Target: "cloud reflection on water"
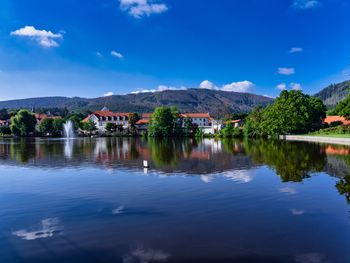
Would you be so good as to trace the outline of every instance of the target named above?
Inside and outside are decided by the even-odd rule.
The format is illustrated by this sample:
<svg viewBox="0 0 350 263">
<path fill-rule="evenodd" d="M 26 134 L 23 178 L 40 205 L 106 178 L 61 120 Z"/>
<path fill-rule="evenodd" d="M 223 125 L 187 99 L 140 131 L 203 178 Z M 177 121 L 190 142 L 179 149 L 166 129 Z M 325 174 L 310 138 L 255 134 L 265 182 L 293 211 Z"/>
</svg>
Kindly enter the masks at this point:
<svg viewBox="0 0 350 263">
<path fill-rule="evenodd" d="M 123 263 L 140 263 L 159 262 L 166 262 L 171 255 L 161 250 L 159 250 L 147 249 L 149 250 L 141 249 L 140 248 L 133 251 L 128 255 L 124 256 L 123 261 Z"/>
<path fill-rule="evenodd" d="M 58 218 L 49 218 L 42 220 L 40 224 L 41 228 L 37 230 L 29 231 L 24 229 L 13 232 L 12 234 L 24 240 L 34 240 L 42 238 L 47 238 L 52 237 L 56 234 L 61 234 L 63 230 L 63 226 L 59 224 L 60 222 Z"/>
</svg>

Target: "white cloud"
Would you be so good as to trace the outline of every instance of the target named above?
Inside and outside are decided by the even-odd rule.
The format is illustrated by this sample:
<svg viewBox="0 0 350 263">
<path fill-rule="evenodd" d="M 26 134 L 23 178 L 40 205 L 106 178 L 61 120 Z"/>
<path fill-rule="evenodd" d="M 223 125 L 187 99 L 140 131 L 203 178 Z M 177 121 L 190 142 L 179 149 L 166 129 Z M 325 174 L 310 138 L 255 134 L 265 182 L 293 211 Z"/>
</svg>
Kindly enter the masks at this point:
<svg viewBox="0 0 350 263">
<path fill-rule="evenodd" d="M 59 47 L 59 43 L 55 40 L 62 39 L 63 39 L 63 35 L 60 33 L 52 33 L 51 31 L 41 30 L 37 30 L 35 27 L 31 26 L 26 26 L 22 28 L 17 30 L 10 33 L 10 35 L 14 36 L 25 37 L 37 41 L 40 46 L 49 48 L 52 47 Z"/>
<path fill-rule="evenodd" d="M 34 240 L 42 238 L 46 238 L 54 236 L 54 234 L 58 234 L 62 232 L 63 227 L 59 225 L 59 219 L 57 218 L 49 218 L 41 221 L 41 225 L 39 229 L 34 231 L 28 231 L 24 229 L 13 232 L 12 234 L 25 240 Z"/>
<path fill-rule="evenodd" d="M 301 90 L 302 90 L 302 87 L 300 83 L 292 83 L 291 82 L 290 87 L 292 90 L 298 90 L 296 91 Z"/>
<path fill-rule="evenodd" d="M 292 90 L 302 90 L 302 87 L 300 83 L 295 83 L 293 82 L 289 84 L 289 88 Z M 282 91 L 285 90 L 287 90 L 287 85 L 286 83 L 282 83 L 278 85 L 277 84 L 276 88 Z"/>
<path fill-rule="evenodd" d="M 198 88 L 201 89 L 219 90 L 231 92 L 250 92 L 254 90 L 255 84 L 247 80 L 238 82 L 232 82 L 231 84 L 227 84 L 220 87 L 217 86 L 213 83 L 207 80 L 204 81 L 200 83 Z M 132 94 L 144 93 L 151 92 L 161 92 L 167 90 L 185 90 L 188 88 L 183 86 L 178 88 L 178 87 L 160 85 L 155 89 L 140 89 L 136 91 L 132 92 Z"/>
<path fill-rule="evenodd" d="M 156 89 L 140 89 L 136 91 L 130 93 L 134 94 L 145 93 L 149 93 L 160 92 L 168 90 L 186 90 L 187 88 L 183 86 L 179 88 L 176 87 L 163 85 L 159 85 Z"/>
<path fill-rule="evenodd" d="M 120 0 L 120 6 L 121 10 L 128 12 L 129 15 L 135 18 L 140 18 L 154 14 L 159 14 L 167 11 L 168 9 L 167 5 L 159 1 L 145 0 Z"/>
<path fill-rule="evenodd" d="M 250 81 L 244 80 L 246 81 L 233 82 L 229 84 L 226 84 L 221 87 L 216 86 L 215 84 L 207 80 L 201 82 L 199 86 L 200 89 L 211 89 L 227 91 L 234 92 L 250 92 L 254 90 L 255 84 Z"/>
<path fill-rule="evenodd" d="M 295 70 L 294 68 L 280 67 L 279 66 L 277 73 L 283 75 L 291 75 L 295 74 Z"/>
<path fill-rule="evenodd" d="M 256 85 L 251 82 L 246 80 L 244 81 L 237 82 L 233 82 L 230 84 L 224 85 L 221 89 L 225 91 L 238 92 L 247 92 L 252 91 L 255 86 Z"/>
<path fill-rule="evenodd" d="M 282 90 L 280 91 L 286 90 L 287 86 L 286 83 L 282 83 L 280 84 L 279 84 L 275 87 L 280 90 Z"/>
<path fill-rule="evenodd" d="M 105 97 L 113 96 L 115 94 L 112 92 L 108 92 L 103 95 Z"/>
<path fill-rule="evenodd" d="M 293 5 L 294 8 L 299 9 L 310 9 L 315 8 L 321 5 L 321 2 L 318 0 L 294 0 Z"/>
<path fill-rule="evenodd" d="M 94 53 L 97 55 L 95 56 L 99 57 L 103 57 L 102 53 L 98 51 Z"/>
<path fill-rule="evenodd" d="M 119 59 L 123 59 L 124 57 L 122 54 L 116 51 L 111 51 L 111 55 Z"/>
<path fill-rule="evenodd" d="M 295 47 L 294 47 L 290 49 L 289 52 L 289 53 L 293 54 L 294 53 L 298 53 L 303 52 L 303 48 Z"/>
<path fill-rule="evenodd" d="M 204 81 L 200 83 L 199 88 L 202 89 L 217 89 L 217 87 L 212 82 L 208 80 L 204 80 Z"/>
</svg>

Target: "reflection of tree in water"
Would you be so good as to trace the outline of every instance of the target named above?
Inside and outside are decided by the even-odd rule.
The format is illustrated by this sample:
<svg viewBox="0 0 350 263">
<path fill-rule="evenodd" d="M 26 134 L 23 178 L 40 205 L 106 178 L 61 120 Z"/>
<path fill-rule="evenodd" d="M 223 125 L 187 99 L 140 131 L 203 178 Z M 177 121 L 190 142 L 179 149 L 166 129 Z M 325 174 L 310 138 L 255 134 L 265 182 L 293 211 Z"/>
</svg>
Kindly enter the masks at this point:
<svg viewBox="0 0 350 263">
<path fill-rule="evenodd" d="M 340 194 L 345 196 L 349 204 L 350 204 L 350 175 L 348 175 L 339 180 L 341 181 L 339 181 L 336 185 L 336 187 Z"/>
<path fill-rule="evenodd" d="M 173 167 L 177 165 L 180 160 L 181 156 L 183 155 L 183 151 L 181 143 L 179 140 L 174 140 L 166 138 L 149 138 L 148 143 L 149 148 L 151 153 L 152 159 L 154 163 L 157 167 L 160 167 L 169 165 Z"/>
<path fill-rule="evenodd" d="M 300 142 L 296 142 L 256 140 L 257 141 L 245 141 L 244 145 L 247 153 L 254 162 L 265 164 L 273 168 L 281 178 L 283 182 L 293 181 L 294 182 L 301 182 L 303 179 L 308 178 L 310 173 L 323 171 L 327 161 L 326 154 L 320 144 L 317 144 Z"/>
<path fill-rule="evenodd" d="M 15 142 L 13 141 L 11 142 L 10 153 L 11 159 L 14 159 L 22 163 L 28 163 L 30 159 L 35 159 L 36 155 L 36 147 L 35 143 L 30 142 L 29 140 L 25 138 L 21 138 L 20 140 Z"/>
</svg>

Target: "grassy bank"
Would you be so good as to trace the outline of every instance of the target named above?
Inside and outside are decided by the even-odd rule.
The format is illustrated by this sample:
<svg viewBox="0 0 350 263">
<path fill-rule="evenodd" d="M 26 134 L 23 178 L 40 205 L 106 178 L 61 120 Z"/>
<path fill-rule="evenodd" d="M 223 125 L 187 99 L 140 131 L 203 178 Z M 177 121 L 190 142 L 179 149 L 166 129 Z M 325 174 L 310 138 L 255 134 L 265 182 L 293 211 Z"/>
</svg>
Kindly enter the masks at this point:
<svg viewBox="0 0 350 263">
<path fill-rule="evenodd" d="M 312 136 L 331 137 L 340 138 L 350 138 L 350 127 L 348 126 L 336 126 L 338 127 L 333 127 L 319 130 L 319 131 L 307 134 L 305 135 Z"/>
</svg>

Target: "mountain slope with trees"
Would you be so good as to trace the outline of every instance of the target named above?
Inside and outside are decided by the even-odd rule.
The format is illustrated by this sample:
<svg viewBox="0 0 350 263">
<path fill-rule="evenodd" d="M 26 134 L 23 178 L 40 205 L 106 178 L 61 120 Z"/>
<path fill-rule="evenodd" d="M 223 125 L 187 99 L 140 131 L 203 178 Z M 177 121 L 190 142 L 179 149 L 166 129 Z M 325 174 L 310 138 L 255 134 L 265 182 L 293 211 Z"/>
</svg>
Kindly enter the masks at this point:
<svg viewBox="0 0 350 263">
<path fill-rule="evenodd" d="M 175 106 L 182 112 L 209 112 L 215 116 L 222 116 L 228 113 L 250 112 L 255 106 L 266 106 L 272 103 L 273 99 L 263 96 L 253 94 L 200 89 L 190 89 L 186 90 L 169 90 L 161 92 L 118 95 L 90 99 L 84 98 L 51 97 L 35 98 L 18 100 L 4 101 L 0 101 L 0 108 L 14 109 L 25 108 L 29 109 L 34 108 L 66 108 L 71 111 L 93 111 L 98 110 L 105 106 L 113 111 L 126 112 L 151 112 L 156 108 L 162 106 Z"/>
<path fill-rule="evenodd" d="M 325 88 L 319 92 L 314 95 L 314 97 L 319 98 L 322 100 L 327 107 L 333 107 L 341 101 L 345 99 L 349 93 L 350 91 L 350 81 L 346 81 L 337 84 L 333 84 Z"/>
</svg>

